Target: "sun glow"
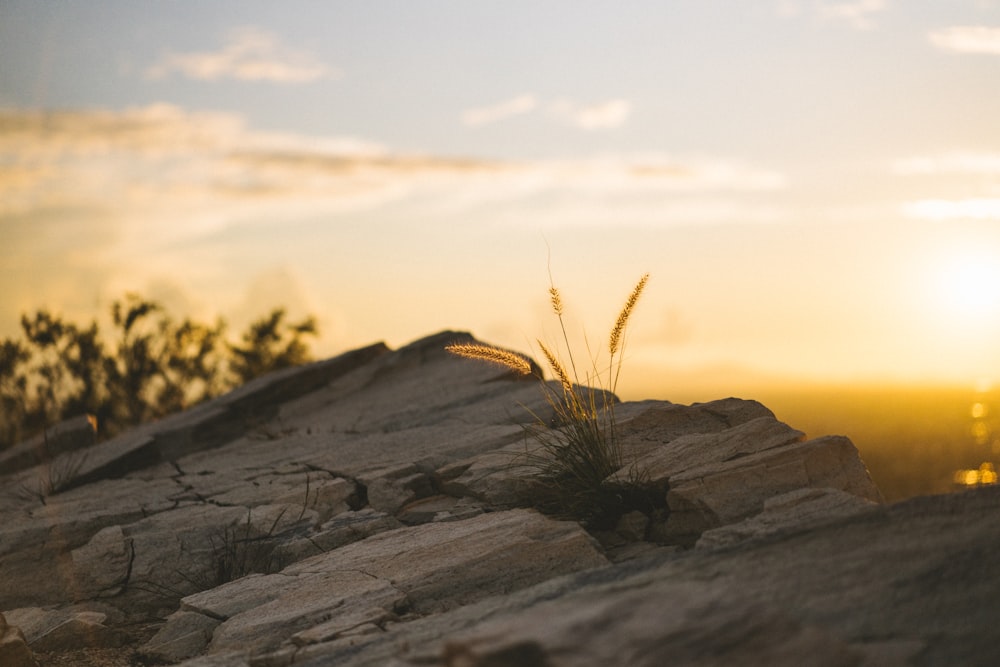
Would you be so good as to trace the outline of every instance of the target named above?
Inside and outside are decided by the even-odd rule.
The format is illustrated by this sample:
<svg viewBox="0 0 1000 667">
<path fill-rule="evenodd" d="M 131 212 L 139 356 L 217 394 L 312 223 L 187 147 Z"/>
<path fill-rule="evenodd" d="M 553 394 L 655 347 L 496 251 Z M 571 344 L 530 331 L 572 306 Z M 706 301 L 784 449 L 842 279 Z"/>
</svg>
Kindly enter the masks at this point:
<svg viewBox="0 0 1000 667">
<path fill-rule="evenodd" d="M 935 270 L 933 292 L 941 314 L 951 323 L 959 327 L 984 327 L 1000 321 L 1000 256 L 990 254 L 985 248 L 957 252 L 942 262 Z"/>
</svg>

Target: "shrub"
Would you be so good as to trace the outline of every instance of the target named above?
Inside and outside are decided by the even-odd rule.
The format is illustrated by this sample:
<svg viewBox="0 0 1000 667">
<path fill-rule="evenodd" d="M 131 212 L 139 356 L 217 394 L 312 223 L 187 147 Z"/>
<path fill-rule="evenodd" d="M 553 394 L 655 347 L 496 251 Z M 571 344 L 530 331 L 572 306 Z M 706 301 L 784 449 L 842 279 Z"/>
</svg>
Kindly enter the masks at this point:
<svg viewBox="0 0 1000 667">
<path fill-rule="evenodd" d="M 236 345 L 225 340 L 225 323 L 202 324 L 187 317 L 178 323 L 160 304 L 131 293 L 111 305 L 112 336 L 106 344 L 95 320 L 85 326 L 70 323 L 44 309 L 20 318 L 25 341 L 0 340 L 0 450 L 44 430 L 63 419 L 83 414 L 95 416 L 101 437 L 107 437 L 136 424 L 176 412 L 223 393 L 262 374 L 312 360 L 307 338 L 318 335 L 315 318 L 309 317 L 298 323 L 286 321 L 284 309 L 277 308 L 252 323 Z"/>
</svg>

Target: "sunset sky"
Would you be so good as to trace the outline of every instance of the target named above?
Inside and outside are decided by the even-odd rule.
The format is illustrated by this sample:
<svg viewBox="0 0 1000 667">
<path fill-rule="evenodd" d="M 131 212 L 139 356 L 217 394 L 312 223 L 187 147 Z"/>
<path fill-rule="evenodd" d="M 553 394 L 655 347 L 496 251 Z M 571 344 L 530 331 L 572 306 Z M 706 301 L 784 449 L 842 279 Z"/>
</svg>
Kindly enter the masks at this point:
<svg viewBox="0 0 1000 667">
<path fill-rule="evenodd" d="M 395 347 L 446 328 L 472 331 L 479 339 L 533 353 L 534 339 L 557 340 L 547 296 L 550 271 L 566 302 L 570 327 L 599 349 L 627 294 L 644 271 L 652 276 L 631 324 L 622 394 L 666 398 L 681 382 L 725 396 L 756 381 L 1000 383 L 1000 1 L 980 0 L 777 0 L 385 2 L 109 1 L 82 3 L 1 0 L 0 25 L 0 338 L 19 335 L 19 314 L 46 307 L 80 322 L 106 313 L 111 302 L 131 289 L 199 319 L 223 315 L 236 330 L 277 304 L 320 317 L 322 356 L 381 340 Z"/>
</svg>

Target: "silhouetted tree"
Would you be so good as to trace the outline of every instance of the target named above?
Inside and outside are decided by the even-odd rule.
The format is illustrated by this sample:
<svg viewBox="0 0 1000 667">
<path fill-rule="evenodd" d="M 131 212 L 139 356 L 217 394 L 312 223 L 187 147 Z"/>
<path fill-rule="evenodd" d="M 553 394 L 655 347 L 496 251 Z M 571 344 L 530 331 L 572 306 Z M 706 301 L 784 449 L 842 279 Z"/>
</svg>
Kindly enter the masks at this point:
<svg viewBox="0 0 1000 667">
<path fill-rule="evenodd" d="M 21 439 L 24 426 L 27 397 L 27 377 L 23 368 L 31 357 L 30 351 L 21 342 L 7 339 L 0 343 L 0 448 L 6 443 L 13 443 Z"/>
<path fill-rule="evenodd" d="M 243 345 L 230 345 L 230 350 L 234 356 L 231 362 L 231 369 L 237 380 L 237 384 L 241 384 L 270 371 L 301 364 L 311 360 L 308 347 L 304 341 L 305 336 L 315 336 L 317 332 L 316 319 L 311 316 L 298 323 L 283 323 L 286 313 L 283 308 L 276 308 L 267 316 L 252 323 L 247 332 L 242 335 Z"/>
<path fill-rule="evenodd" d="M 173 326 L 168 320 L 163 336 L 162 364 L 160 369 L 163 385 L 156 399 L 156 413 L 165 414 L 182 410 L 207 398 L 218 395 L 231 388 L 224 371 L 226 364 L 224 339 L 225 323 L 220 319 L 212 327 L 186 318 L 179 326 Z"/>
<path fill-rule="evenodd" d="M 21 323 L 26 341 L 0 340 L 0 449 L 71 416 L 85 413 L 96 415 L 103 438 L 135 424 L 181 410 L 262 374 L 312 360 L 305 338 L 317 335 L 316 320 L 311 316 L 298 323 L 285 323 L 285 311 L 279 308 L 252 324 L 236 344 L 226 343 L 224 321 L 208 325 L 187 318 L 177 325 L 160 304 L 131 293 L 112 304 L 111 312 L 116 342 L 109 350 L 102 341 L 96 321 L 83 328 L 41 309 L 32 317 L 22 316 Z"/>
</svg>

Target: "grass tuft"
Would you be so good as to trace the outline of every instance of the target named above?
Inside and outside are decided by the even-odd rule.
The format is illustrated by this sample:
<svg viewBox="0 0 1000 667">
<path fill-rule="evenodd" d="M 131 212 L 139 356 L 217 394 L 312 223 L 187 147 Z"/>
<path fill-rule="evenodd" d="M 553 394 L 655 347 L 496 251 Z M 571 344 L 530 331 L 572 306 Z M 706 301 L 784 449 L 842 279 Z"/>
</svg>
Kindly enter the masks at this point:
<svg viewBox="0 0 1000 667">
<path fill-rule="evenodd" d="M 630 293 L 614 324 L 608 339 L 609 360 L 605 367 L 592 357 L 587 375 L 581 381 L 569 342 L 563 317 L 565 309 L 559 290 L 553 285 L 549 287 L 552 309 L 559 322 L 568 362 L 563 361 L 558 348 L 537 341 L 542 353 L 557 382 L 553 384 L 540 378 L 542 391 L 555 417 L 553 425 L 535 415 L 534 423 L 525 427 L 527 435 L 540 446 L 526 455 L 528 464 L 534 471 L 528 490 L 528 502 L 547 514 L 580 520 L 594 528 L 612 527 L 619 516 L 632 509 L 651 510 L 660 504 L 655 492 L 644 487 L 642 476 L 634 467 L 623 480 L 614 475 L 626 466 L 615 419 L 616 389 L 623 361 L 627 327 L 636 305 L 648 282 L 649 274 L 644 274 Z M 530 373 L 530 364 L 523 357 L 493 346 L 457 344 L 446 347 L 448 351 L 463 357 L 494 363 L 525 374 Z"/>
</svg>

